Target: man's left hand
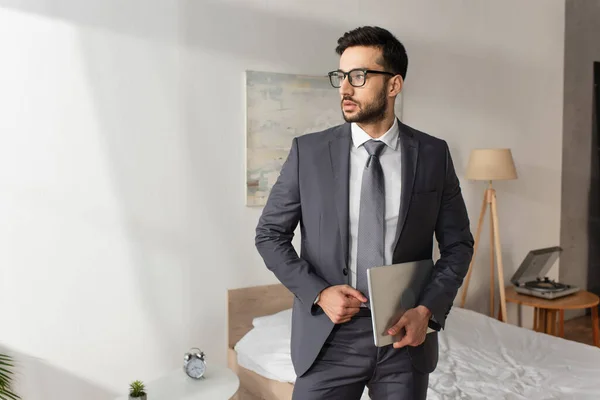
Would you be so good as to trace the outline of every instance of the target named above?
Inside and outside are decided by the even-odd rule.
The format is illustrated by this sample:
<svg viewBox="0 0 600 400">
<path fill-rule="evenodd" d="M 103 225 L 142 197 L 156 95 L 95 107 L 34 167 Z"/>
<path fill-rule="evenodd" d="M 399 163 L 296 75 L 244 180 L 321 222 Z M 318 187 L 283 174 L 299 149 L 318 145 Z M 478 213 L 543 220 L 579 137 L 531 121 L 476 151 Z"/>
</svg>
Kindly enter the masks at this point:
<svg viewBox="0 0 600 400">
<path fill-rule="evenodd" d="M 421 305 L 414 308 L 407 310 L 396 324 L 388 330 L 388 334 L 393 335 L 397 335 L 404 327 L 405 334 L 399 342 L 392 343 L 394 348 L 401 348 L 407 345 L 412 346 L 417 346 L 423 343 L 426 337 L 428 326 L 428 322 L 431 316 L 431 311 L 426 307 Z"/>
</svg>

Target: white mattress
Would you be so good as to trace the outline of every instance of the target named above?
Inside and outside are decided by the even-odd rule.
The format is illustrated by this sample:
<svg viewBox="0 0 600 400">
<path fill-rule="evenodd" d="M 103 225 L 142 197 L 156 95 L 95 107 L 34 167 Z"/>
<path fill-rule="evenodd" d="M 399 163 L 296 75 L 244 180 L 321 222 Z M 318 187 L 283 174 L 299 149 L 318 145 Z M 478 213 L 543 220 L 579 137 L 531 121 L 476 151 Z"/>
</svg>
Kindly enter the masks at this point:
<svg viewBox="0 0 600 400">
<path fill-rule="evenodd" d="M 472 311 L 454 307 L 448 317 L 445 330 L 440 333 L 440 356 L 437 368 L 430 376 L 428 395 L 429 400 L 470 399 L 521 399 L 526 400 L 545 399 L 600 399 L 600 349 L 505 323 Z M 285 310 L 275 315 L 254 319 L 254 328 L 241 339 L 235 347 L 240 365 L 268 378 L 286 382 L 295 382 L 295 375 L 291 361 L 290 342 L 291 310 Z M 362 399 L 369 399 L 365 392 Z"/>
</svg>

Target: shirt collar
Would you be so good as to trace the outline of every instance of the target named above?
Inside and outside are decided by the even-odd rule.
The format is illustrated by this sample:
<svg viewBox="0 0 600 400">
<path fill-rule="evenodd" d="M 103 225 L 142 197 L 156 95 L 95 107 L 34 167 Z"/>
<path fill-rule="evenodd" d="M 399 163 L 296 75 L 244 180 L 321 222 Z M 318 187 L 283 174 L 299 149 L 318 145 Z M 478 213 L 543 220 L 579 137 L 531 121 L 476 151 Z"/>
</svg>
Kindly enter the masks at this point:
<svg viewBox="0 0 600 400">
<path fill-rule="evenodd" d="M 390 129 L 386 133 L 380 137 L 376 139 L 374 139 L 359 126 L 355 123 L 351 123 L 351 127 L 352 139 L 354 145 L 357 149 L 359 147 L 369 140 L 379 140 L 385 143 L 389 147 L 394 150 L 396 150 L 398 141 L 399 131 L 398 121 L 397 118 L 394 118 L 394 122 Z"/>
</svg>

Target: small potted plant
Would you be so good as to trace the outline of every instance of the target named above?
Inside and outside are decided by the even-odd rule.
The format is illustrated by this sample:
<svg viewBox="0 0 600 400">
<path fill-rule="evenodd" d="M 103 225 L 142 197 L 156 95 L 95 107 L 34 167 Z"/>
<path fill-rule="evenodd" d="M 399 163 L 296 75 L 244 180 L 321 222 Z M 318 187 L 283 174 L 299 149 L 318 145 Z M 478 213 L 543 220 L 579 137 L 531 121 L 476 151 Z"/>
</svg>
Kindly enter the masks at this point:
<svg viewBox="0 0 600 400">
<path fill-rule="evenodd" d="M 132 400 L 147 400 L 147 396 L 145 391 L 145 387 L 142 381 L 136 380 L 130 384 L 130 388 L 129 399 Z"/>
</svg>

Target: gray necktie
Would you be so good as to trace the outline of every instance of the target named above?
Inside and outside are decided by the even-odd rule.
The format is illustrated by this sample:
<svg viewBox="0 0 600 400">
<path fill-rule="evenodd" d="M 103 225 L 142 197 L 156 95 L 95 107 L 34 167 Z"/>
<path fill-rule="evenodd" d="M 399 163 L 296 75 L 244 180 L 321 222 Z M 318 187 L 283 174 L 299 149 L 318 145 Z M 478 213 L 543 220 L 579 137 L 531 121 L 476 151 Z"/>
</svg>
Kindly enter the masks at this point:
<svg viewBox="0 0 600 400">
<path fill-rule="evenodd" d="M 367 269 L 384 265 L 385 243 L 384 239 L 385 219 L 385 193 L 384 176 L 379 157 L 386 145 L 381 141 L 368 140 L 364 145 L 369 154 L 369 158 L 365 166 L 362 179 L 359 219 L 357 254 L 357 287 L 368 299 Z"/>
</svg>

